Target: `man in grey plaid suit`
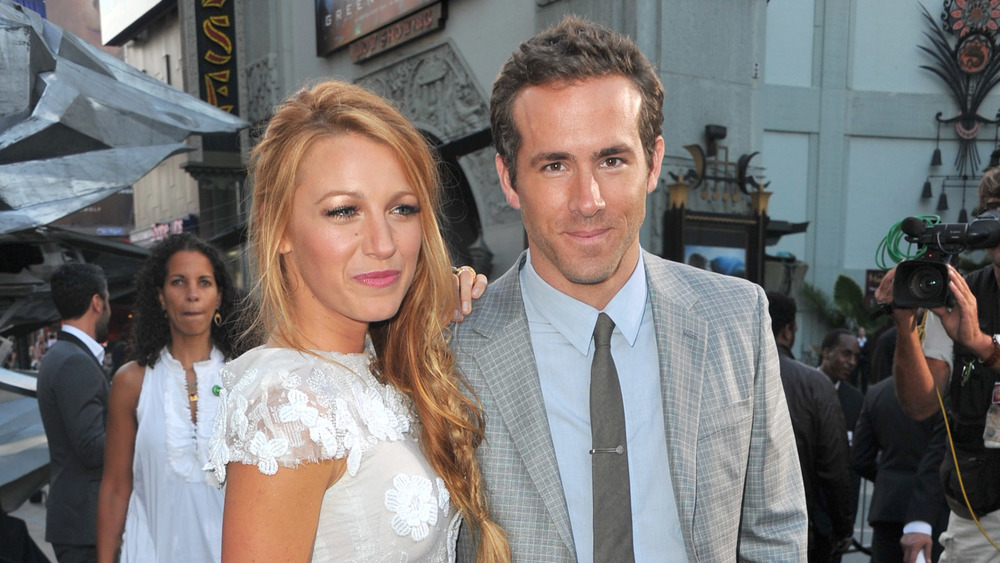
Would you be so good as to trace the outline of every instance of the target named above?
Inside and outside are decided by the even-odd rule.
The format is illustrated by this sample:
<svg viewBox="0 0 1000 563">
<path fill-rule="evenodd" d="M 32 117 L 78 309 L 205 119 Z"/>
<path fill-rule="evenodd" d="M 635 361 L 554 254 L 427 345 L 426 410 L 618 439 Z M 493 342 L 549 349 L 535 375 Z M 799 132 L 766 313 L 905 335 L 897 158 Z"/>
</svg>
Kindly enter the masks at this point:
<svg viewBox="0 0 1000 563">
<path fill-rule="evenodd" d="M 491 116 L 498 172 L 508 203 L 521 211 L 529 247 L 510 271 L 496 281 L 453 335 L 453 348 L 459 367 L 484 406 L 487 435 L 478 452 L 493 517 L 506 529 L 515 561 L 592 561 L 603 527 L 627 525 L 628 558 L 640 561 L 804 561 L 806 556 L 806 507 L 792 430 L 784 397 L 764 291 L 751 283 L 669 262 L 641 250 L 638 239 L 647 196 L 657 185 L 664 149 L 661 133 L 663 92 L 655 71 L 629 38 L 597 25 L 571 17 L 522 44 L 505 64 L 492 89 Z M 627 480 L 620 493 L 630 497 L 631 522 L 594 507 L 594 491 L 617 483 L 593 482 L 592 458 L 603 453 L 591 440 L 590 374 L 594 351 L 592 335 L 599 312 L 612 318 L 611 352 L 620 383 L 627 439 Z M 459 540 L 459 560 L 471 561 L 475 552 L 474 530 L 464 527 Z"/>
</svg>

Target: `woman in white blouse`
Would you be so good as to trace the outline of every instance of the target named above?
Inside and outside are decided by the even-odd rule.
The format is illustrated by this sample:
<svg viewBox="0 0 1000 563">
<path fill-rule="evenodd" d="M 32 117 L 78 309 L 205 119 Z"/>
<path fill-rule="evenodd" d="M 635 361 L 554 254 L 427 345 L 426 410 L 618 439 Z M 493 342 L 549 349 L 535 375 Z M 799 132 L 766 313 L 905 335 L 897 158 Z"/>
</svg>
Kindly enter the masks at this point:
<svg viewBox="0 0 1000 563">
<path fill-rule="evenodd" d="M 331 81 L 297 92 L 278 109 L 250 160 L 254 189 L 249 233 L 259 278 L 255 292 L 259 302 L 258 324 L 268 341 L 229 364 L 223 372 L 225 405 L 217 417 L 211 454 L 216 476 L 226 482 L 223 561 L 452 561 L 460 514 L 481 537 L 479 561 L 509 560 L 509 549 L 503 532 L 490 518 L 474 449 L 482 438 L 482 418 L 477 403 L 465 396 L 444 336 L 456 300 L 447 255 L 436 218 L 440 190 L 435 163 L 424 139 L 400 113 L 381 98 L 357 86 Z"/>
<path fill-rule="evenodd" d="M 221 383 L 220 371 L 226 360 L 237 356 L 236 291 L 217 250 L 187 233 L 170 236 L 156 245 L 136 276 L 136 296 L 129 347 L 130 362 L 122 366 L 114 377 L 109 400 L 104 472 L 99 497 L 97 524 L 97 549 L 99 562 L 124 561 L 150 561 L 154 562 L 193 561 L 220 561 L 223 497 L 202 469 L 207 462 L 214 417 L 220 403 Z"/>
</svg>

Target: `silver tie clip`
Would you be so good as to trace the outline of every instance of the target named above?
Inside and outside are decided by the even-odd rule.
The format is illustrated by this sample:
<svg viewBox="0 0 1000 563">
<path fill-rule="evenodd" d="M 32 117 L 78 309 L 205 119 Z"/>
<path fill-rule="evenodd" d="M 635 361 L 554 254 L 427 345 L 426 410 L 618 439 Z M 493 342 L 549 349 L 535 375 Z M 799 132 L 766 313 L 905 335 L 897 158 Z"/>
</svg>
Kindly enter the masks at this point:
<svg viewBox="0 0 1000 563">
<path fill-rule="evenodd" d="M 614 453 L 620 455 L 624 453 L 625 449 L 623 445 L 619 445 L 614 448 L 596 448 L 589 450 L 589 454 L 604 453 Z"/>
</svg>

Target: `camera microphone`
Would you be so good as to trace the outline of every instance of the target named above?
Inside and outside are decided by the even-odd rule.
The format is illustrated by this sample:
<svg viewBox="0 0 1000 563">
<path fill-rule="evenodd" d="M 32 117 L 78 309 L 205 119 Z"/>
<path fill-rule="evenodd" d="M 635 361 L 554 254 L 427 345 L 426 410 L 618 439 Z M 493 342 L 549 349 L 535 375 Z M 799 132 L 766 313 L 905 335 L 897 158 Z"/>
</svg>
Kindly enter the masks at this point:
<svg viewBox="0 0 1000 563">
<path fill-rule="evenodd" d="M 908 217 L 900 222 L 900 230 L 906 235 L 906 239 L 910 242 L 926 246 L 933 250 L 937 249 L 943 251 L 947 254 L 956 254 L 966 249 L 974 249 L 993 248 L 1000 245 L 1000 215 L 993 209 L 982 214 L 970 223 L 939 223 L 928 226 L 922 219 L 915 217 Z"/>
<path fill-rule="evenodd" d="M 916 217 L 911 216 L 905 218 L 900 225 L 901 230 L 907 235 L 911 237 L 918 238 L 923 234 L 926 229 L 924 221 Z"/>
</svg>

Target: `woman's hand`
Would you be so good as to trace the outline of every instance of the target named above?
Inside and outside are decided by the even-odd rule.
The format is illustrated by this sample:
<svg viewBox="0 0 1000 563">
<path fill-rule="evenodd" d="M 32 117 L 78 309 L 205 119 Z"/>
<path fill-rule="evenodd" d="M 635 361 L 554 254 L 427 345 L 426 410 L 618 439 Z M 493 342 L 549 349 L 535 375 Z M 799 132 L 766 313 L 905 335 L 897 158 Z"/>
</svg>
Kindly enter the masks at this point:
<svg viewBox="0 0 1000 563">
<path fill-rule="evenodd" d="M 486 276 L 481 274 L 477 274 L 473 268 L 469 266 L 462 266 L 457 268 L 453 268 L 453 275 L 460 308 L 455 310 L 453 317 L 454 322 L 460 322 L 472 311 L 472 300 L 477 299 L 483 295 L 488 283 Z"/>
</svg>

